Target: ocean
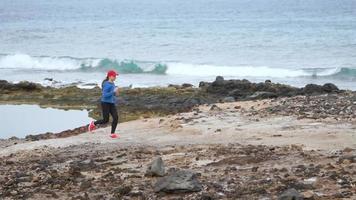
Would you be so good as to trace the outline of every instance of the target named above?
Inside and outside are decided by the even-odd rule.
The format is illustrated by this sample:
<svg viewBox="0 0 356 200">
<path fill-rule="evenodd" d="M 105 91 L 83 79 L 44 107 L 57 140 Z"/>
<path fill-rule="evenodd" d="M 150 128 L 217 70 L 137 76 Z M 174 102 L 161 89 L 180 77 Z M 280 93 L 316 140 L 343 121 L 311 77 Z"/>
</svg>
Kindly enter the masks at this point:
<svg viewBox="0 0 356 200">
<path fill-rule="evenodd" d="M 123 86 L 144 87 L 186 83 L 198 85 L 199 81 L 212 81 L 218 74 L 228 78 L 246 79 L 259 82 L 268 79 L 277 82 L 300 86 L 310 83 L 322 84 L 329 82 L 335 83 L 339 88 L 356 90 L 356 0 L 212 0 L 88 0 L 0 0 L 0 79 L 17 82 L 26 80 L 59 87 L 70 84 L 75 84 L 81 87 L 88 87 L 101 82 L 107 69 L 117 69 L 120 74 L 117 84 Z"/>
</svg>

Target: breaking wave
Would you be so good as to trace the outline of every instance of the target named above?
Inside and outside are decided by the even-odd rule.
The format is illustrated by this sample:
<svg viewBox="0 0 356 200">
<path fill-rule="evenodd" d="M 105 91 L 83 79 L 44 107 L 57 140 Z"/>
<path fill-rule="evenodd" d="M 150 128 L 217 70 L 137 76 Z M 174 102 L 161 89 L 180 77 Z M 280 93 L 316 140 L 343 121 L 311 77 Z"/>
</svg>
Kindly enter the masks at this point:
<svg viewBox="0 0 356 200">
<path fill-rule="evenodd" d="M 8 55 L 2 54 L 0 57 L 0 69 L 21 69 L 34 70 L 57 71 L 80 71 L 84 72 L 105 71 L 109 69 L 114 69 L 123 74 L 163 74 L 189 76 L 215 76 L 219 75 L 224 76 L 247 77 L 276 77 L 280 78 L 287 77 L 326 77 L 347 78 L 356 79 L 356 68 L 351 67 L 329 68 L 301 68 L 297 69 L 285 68 L 278 68 L 259 66 L 255 67 L 249 66 L 225 66 L 188 64 L 184 63 L 175 63 L 169 62 L 165 63 L 130 60 L 119 60 L 107 58 L 78 58 L 66 56 L 60 57 L 38 56 L 30 56 L 26 54 L 18 54 Z"/>
</svg>

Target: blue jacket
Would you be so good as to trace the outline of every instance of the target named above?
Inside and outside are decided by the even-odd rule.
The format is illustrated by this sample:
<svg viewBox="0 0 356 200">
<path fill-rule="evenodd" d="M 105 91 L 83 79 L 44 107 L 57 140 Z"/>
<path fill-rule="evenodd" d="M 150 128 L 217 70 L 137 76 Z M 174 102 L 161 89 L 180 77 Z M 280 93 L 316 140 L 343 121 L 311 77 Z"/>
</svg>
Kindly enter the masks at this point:
<svg viewBox="0 0 356 200">
<path fill-rule="evenodd" d="M 101 100 L 102 102 L 111 103 L 115 104 L 116 103 L 115 88 L 115 84 L 108 81 L 106 81 L 103 83 L 102 92 L 102 96 Z"/>
</svg>

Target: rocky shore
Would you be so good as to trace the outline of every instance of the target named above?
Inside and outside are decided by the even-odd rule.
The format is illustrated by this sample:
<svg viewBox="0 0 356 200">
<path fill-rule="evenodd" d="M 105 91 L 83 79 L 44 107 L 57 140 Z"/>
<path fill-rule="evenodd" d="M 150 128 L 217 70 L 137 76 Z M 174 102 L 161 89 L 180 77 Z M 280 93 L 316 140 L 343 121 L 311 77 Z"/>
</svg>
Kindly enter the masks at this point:
<svg viewBox="0 0 356 200">
<path fill-rule="evenodd" d="M 320 86 L 311 84 L 301 88 L 268 82 L 262 83 L 252 83 L 246 80 L 224 80 L 221 76 L 211 83 L 201 83 L 199 88 L 195 88 L 188 84 L 171 86 L 166 88 L 148 88 L 122 89 L 119 104 L 121 119 L 119 126 L 121 138 L 114 141 L 108 137 L 108 128 L 103 127 L 92 133 L 87 133 L 85 126 L 55 134 L 50 133 L 27 137 L 27 141 L 14 138 L 0 141 L 0 199 L 173 199 L 199 199 L 203 200 L 220 199 L 356 199 L 356 93 L 351 91 L 342 91 L 332 84 Z M 97 116 L 100 88 L 88 89 L 80 89 L 75 87 L 59 88 L 50 88 L 26 82 L 17 84 L 0 81 L 0 103 L 31 103 L 66 109 L 92 109 L 91 116 Z"/>
<path fill-rule="evenodd" d="M 337 97 L 347 91 L 340 90 L 334 85 L 330 83 L 322 85 L 309 84 L 302 88 L 298 88 L 273 82 L 267 80 L 263 83 L 253 83 L 247 80 L 226 80 L 222 77 L 218 76 L 214 82 L 200 82 L 198 89 L 189 84 L 177 85 L 171 85 L 165 88 L 136 88 L 132 89 L 122 88 L 118 103 L 119 109 L 119 120 L 122 122 L 143 118 L 166 115 L 189 111 L 196 106 L 206 104 L 211 104 L 219 102 L 228 102 L 252 100 L 267 99 L 275 99 L 285 97 L 303 96 L 305 97 L 323 94 L 333 94 Z M 86 109 L 90 111 L 89 116 L 95 119 L 99 119 L 101 115 L 100 102 L 100 88 L 96 87 L 92 89 L 81 89 L 75 86 L 59 88 L 44 87 L 38 84 L 27 82 L 21 82 L 16 84 L 10 83 L 4 80 L 0 80 L 0 103 L 15 104 L 37 104 L 43 107 L 51 107 L 63 109 Z M 35 140 L 66 137 L 80 134 L 86 132 L 86 125 L 70 130 L 65 130 L 59 133 L 38 133 L 38 135 L 29 135 L 26 140 Z M 272 112 L 278 112 L 275 110 L 288 110 L 275 107 Z M 344 112 L 352 112 L 355 110 L 347 110 Z"/>
<path fill-rule="evenodd" d="M 117 145 L 107 145 L 89 144 L 58 149 L 48 148 L 13 154 L 2 158 L 0 162 L 0 199 L 119 199 L 267 199 L 352 199 L 356 197 L 355 184 L 356 151 L 348 148 L 329 154 L 322 153 L 315 151 L 304 151 L 300 146 L 279 147 L 232 144 L 224 145 L 201 145 L 185 146 L 173 145 L 159 148 L 151 146 L 122 148 Z M 147 175 L 147 171 L 156 157 L 162 158 L 162 162 L 155 166 L 155 171 L 164 165 L 165 169 L 163 174 Z"/>
</svg>

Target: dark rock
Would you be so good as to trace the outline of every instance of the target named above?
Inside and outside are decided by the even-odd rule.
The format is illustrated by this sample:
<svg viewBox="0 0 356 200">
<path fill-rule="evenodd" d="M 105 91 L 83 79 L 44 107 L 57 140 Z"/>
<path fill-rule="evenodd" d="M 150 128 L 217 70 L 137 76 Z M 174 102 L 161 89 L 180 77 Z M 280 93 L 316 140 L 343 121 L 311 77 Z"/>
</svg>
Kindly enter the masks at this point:
<svg viewBox="0 0 356 200">
<path fill-rule="evenodd" d="M 322 86 L 314 84 L 307 84 L 303 89 L 304 94 L 320 94 L 324 92 L 322 91 L 324 91 Z"/>
<path fill-rule="evenodd" d="M 193 85 L 188 83 L 184 83 L 183 85 L 182 83 L 182 88 L 192 88 L 193 86 Z"/>
<path fill-rule="evenodd" d="M 194 192 L 198 192 L 202 190 L 202 186 L 200 182 L 197 179 L 197 174 L 190 171 L 181 170 L 174 172 L 166 177 L 160 178 L 154 186 L 154 192 L 177 193 Z"/>
<path fill-rule="evenodd" d="M 238 98 L 242 97 L 246 94 L 242 91 L 241 90 L 241 89 L 234 89 L 230 91 L 229 90 L 228 95 L 236 98 Z"/>
<path fill-rule="evenodd" d="M 19 138 L 14 136 L 12 137 L 10 137 L 9 140 L 19 140 Z"/>
<path fill-rule="evenodd" d="M 303 196 L 296 190 L 292 188 L 293 189 L 289 189 L 283 192 L 278 198 L 278 200 L 302 200 L 303 198 Z"/>
<path fill-rule="evenodd" d="M 165 174 L 165 167 L 163 161 L 161 157 L 157 157 L 150 163 L 146 171 L 146 175 L 149 176 L 164 176 Z"/>
<path fill-rule="evenodd" d="M 252 95 L 249 96 L 248 99 L 263 99 L 270 98 L 274 98 L 278 97 L 278 95 L 272 92 L 268 92 L 262 91 L 260 92 L 256 92 Z"/>
<path fill-rule="evenodd" d="M 200 198 L 200 200 L 214 200 L 215 199 L 213 195 L 207 194 L 202 194 Z"/>
<path fill-rule="evenodd" d="M 92 184 L 90 180 L 85 180 L 81 182 L 80 187 L 81 190 L 85 190 L 91 187 L 92 185 Z"/>
<path fill-rule="evenodd" d="M 33 82 L 24 81 L 22 82 L 21 82 L 17 84 L 14 85 L 16 86 L 20 89 L 26 90 L 29 91 L 40 89 L 42 87 L 38 84 L 32 83 Z"/>
<path fill-rule="evenodd" d="M 211 106 L 210 111 L 221 111 L 222 109 L 216 105 L 215 104 Z"/>
<path fill-rule="evenodd" d="M 119 197 L 125 196 L 129 194 L 131 192 L 132 188 L 132 186 L 124 185 L 122 186 L 121 186 L 115 189 L 114 192 L 114 196 Z"/>
<path fill-rule="evenodd" d="M 330 93 L 339 92 L 339 90 L 337 86 L 331 83 L 327 83 L 322 86 L 324 92 Z"/>
<path fill-rule="evenodd" d="M 24 138 L 28 141 L 36 141 L 44 139 L 50 139 L 55 138 L 55 137 L 54 133 L 48 132 L 47 133 L 35 135 L 28 135 Z"/>
</svg>

